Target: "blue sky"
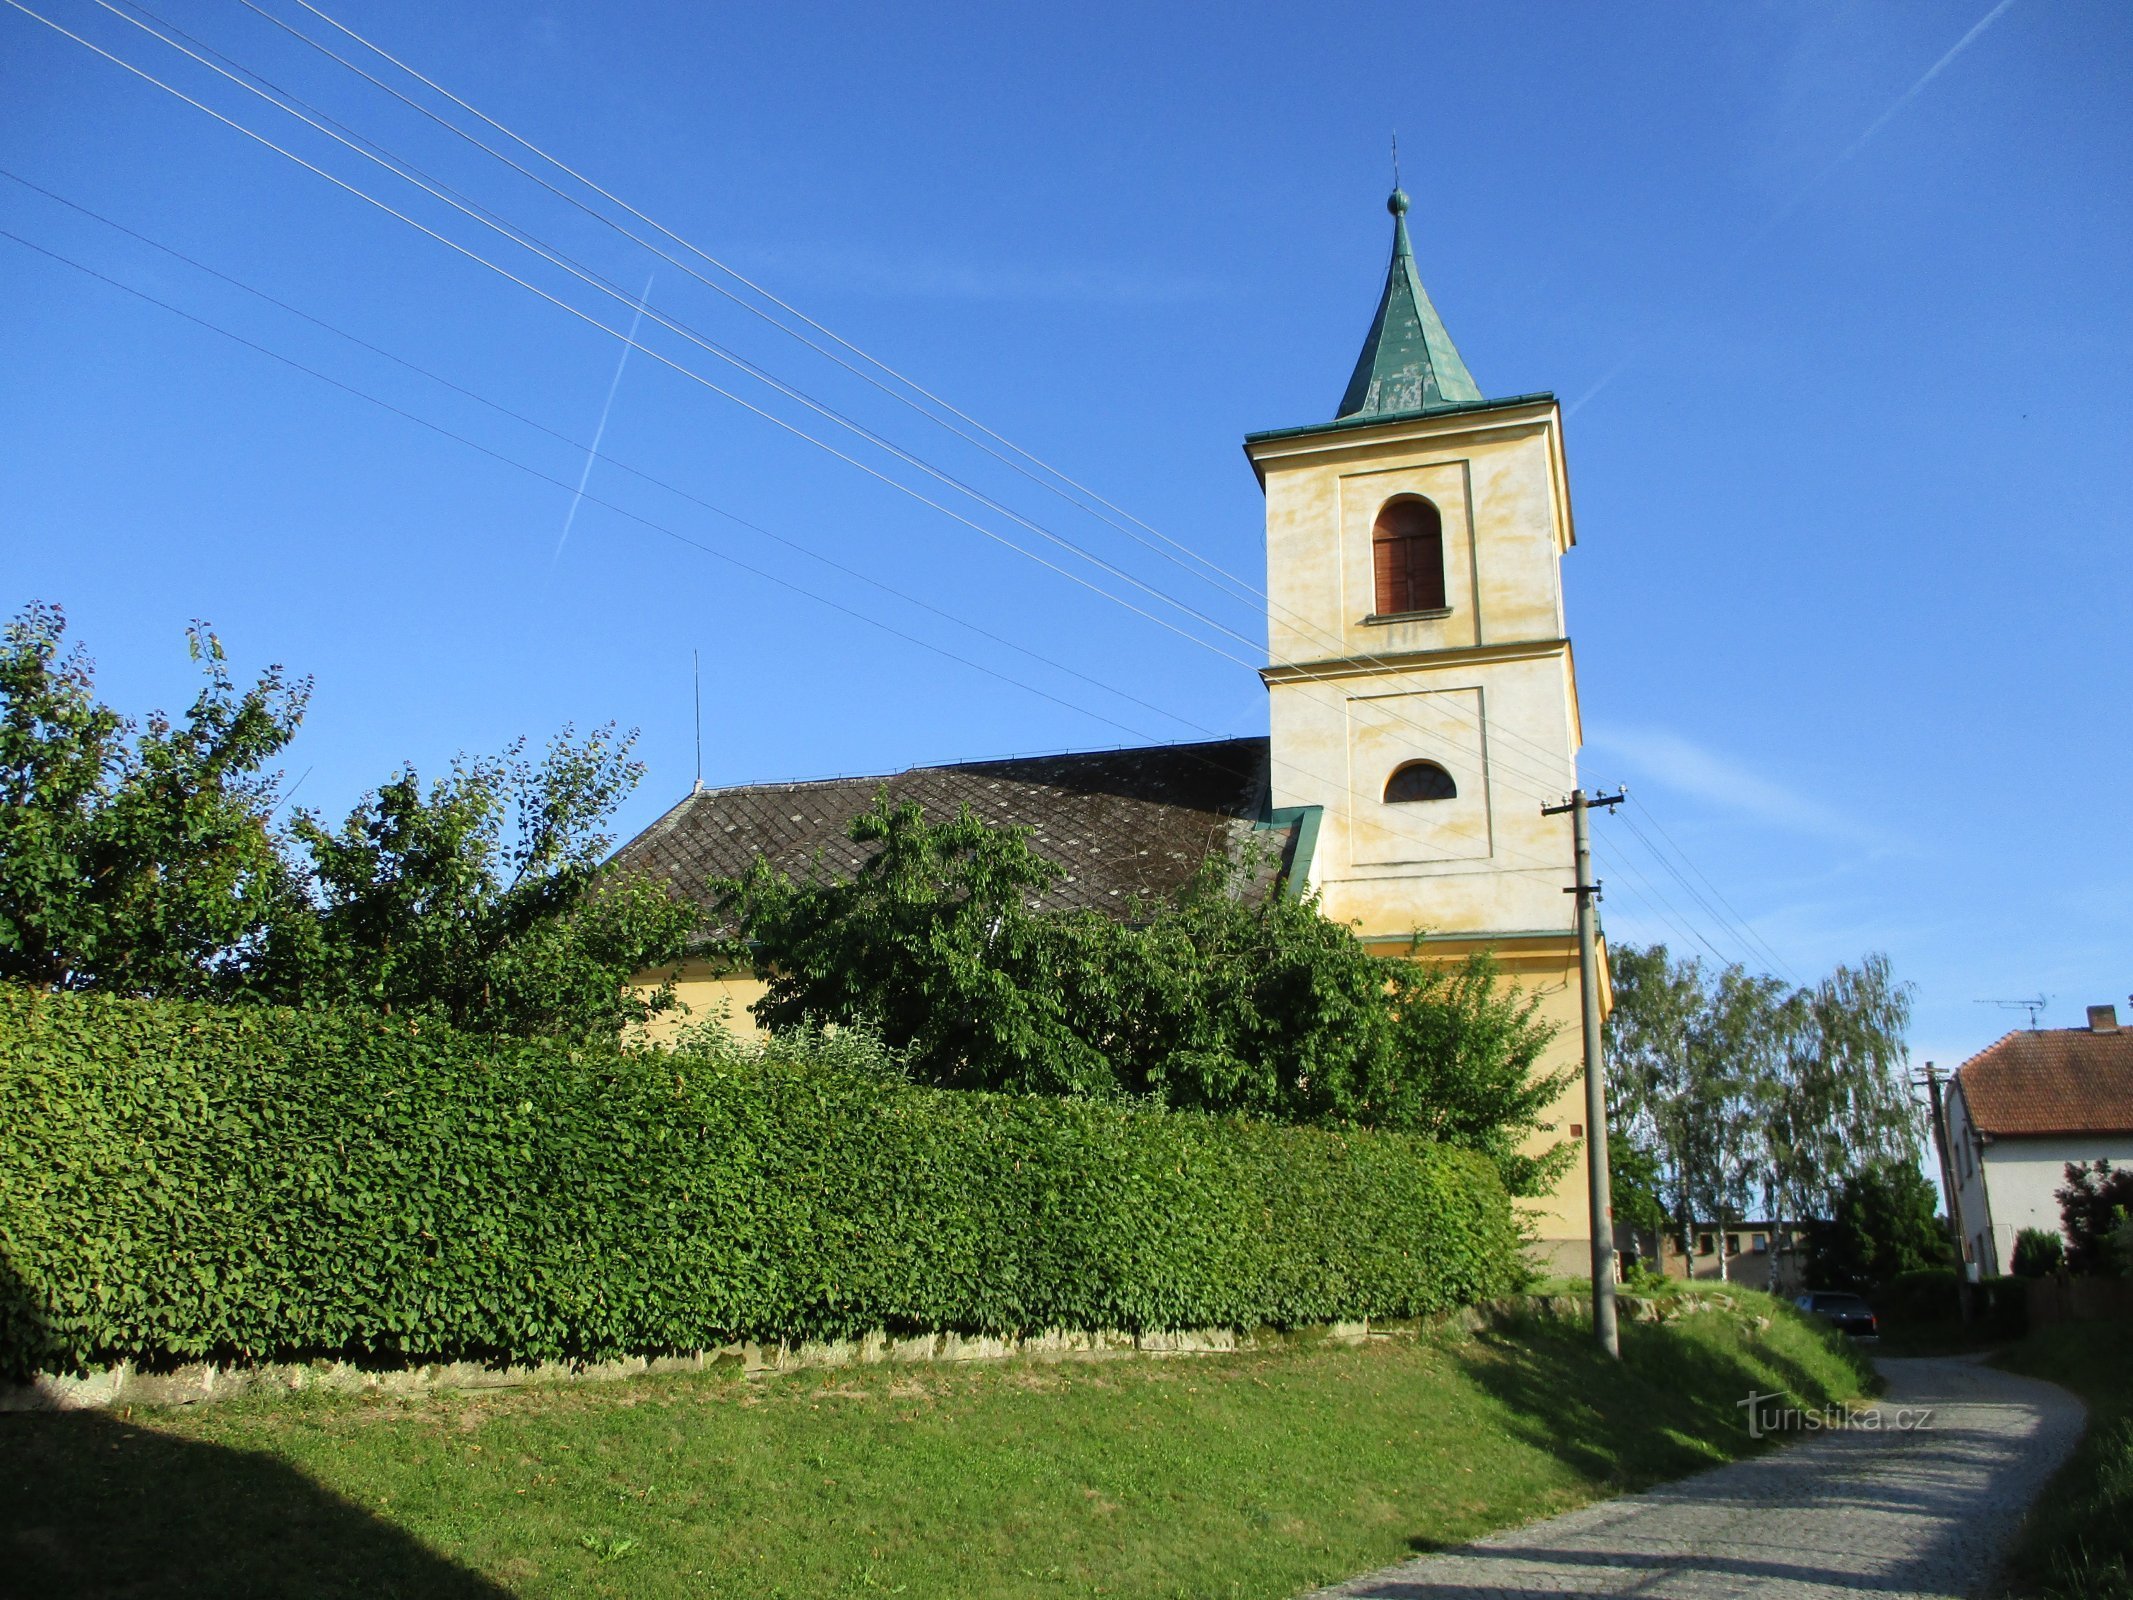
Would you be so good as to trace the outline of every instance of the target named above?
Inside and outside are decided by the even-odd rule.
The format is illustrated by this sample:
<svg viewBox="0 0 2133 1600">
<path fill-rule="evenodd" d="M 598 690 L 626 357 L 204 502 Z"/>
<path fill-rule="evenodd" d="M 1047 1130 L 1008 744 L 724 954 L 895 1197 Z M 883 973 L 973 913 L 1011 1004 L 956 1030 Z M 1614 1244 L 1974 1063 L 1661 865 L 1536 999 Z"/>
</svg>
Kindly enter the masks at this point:
<svg viewBox="0 0 2133 1600">
<path fill-rule="evenodd" d="M 1952 1063 L 2020 1018 L 1975 1002 L 2045 991 L 2055 1023 L 2128 993 L 2127 480 L 2133 315 L 2133 13 L 2115 4 L 1241 7 L 455 6 L 375 0 L 340 19 L 741 272 L 1194 551 L 1259 583 L 1262 506 L 1239 437 L 1329 417 L 1370 317 L 1387 247 L 1387 137 L 1398 129 L 1422 275 L 1485 393 L 1563 396 L 1581 543 L 1565 568 L 1594 782 L 1628 782 L 1641 805 L 1600 824 L 1610 929 L 1811 973 L 1878 948 L 1920 989 L 1914 1052 Z M 309 724 L 288 759 L 299 802 L 338 811 L 394 767 L 612 719 L 641 728 L 650 776 L 623 821 L 641 826 L 691 782 L 690 652 L 703 656 L 707 781 L 886 770 L 921 761 L 1264 730 L 1249 647 L 1104 576 L 1213 650 L 1064 580 L 643 354 L 620 372 L 614 339 L 11 9 L 0 16 L 0 167 L 561 433 L 543 434 L 17 184 L 0 179 L 0 225 L 534 470 L 537 477 L 0 239 L 0 602 L 62 601 L 115 703 L 136 711 L 189 698 L 184 623 L 212 619 L 242 670 L 279 660 L 319 681 Z M 613 281 L 606 298 L 285 117 L 88 0 L 25 3 L 614 326 L 651 280 L 644 344 L 796 425 L 837 429 L 656 325 L 669 316 L 1238 634 L 1258 636 L 1258 614 L 984 456 L 354 77 L 233 0 L 153 0 L 157 15 Z M 1078 559 L 844 434 L 851 454 L 1080 571 Z M 354 57 L 361 50 L 289 0 L 259 2 Z M 560 539 L 609 390 L 603 458 Z M 991 639 L 867 585 L 858 572 L 979 625 Z M 706 509 L 706 502 L 836 561 L 839 571 Z M 671 538 L 717 548 L 815 599 Z"/>
</svg>

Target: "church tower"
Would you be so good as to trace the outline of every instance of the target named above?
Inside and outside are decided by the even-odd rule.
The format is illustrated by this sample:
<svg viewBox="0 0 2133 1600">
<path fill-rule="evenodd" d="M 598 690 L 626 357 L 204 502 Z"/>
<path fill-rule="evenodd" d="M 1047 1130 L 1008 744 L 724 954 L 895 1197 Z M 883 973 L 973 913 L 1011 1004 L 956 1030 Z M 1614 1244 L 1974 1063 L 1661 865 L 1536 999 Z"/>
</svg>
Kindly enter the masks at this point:
<svg viewBox="0 0 2133 1600">
<path fill-rule="evenodd" d="M 1392 255 L 1375 317 L 1334 421 L 1249 435 L 1245 446 L 1267 496 L 1271 806 L 1317 823 L 1306 874 L 1326 913 L 1387 954 L 1405 953 L 1421 934 L 1420 959 L 1455 960 L 1483 948 L 1563 1026 L 1546 1064 L 1573 1065 L 1580 1055 L 1570 819 L 1540 813 L 1575 787 L 1580 730 L 1571 648 L 1565 629 L 1559 562 L 1574 540 L 1558 402 L 1548 393 L 1484 399 L 1421 284 L 1407 231 L 1408 196 L 1394 190 Z M 1588 1240 L 1582 1155 L 1554 1195 L 1536 1204 L 1543 1251 L 1573 1272 L 1583 1267 Z M 1544 1144 L 1582 1135 L 1582 1104 L 1573 1088 Z"/>
</svg>

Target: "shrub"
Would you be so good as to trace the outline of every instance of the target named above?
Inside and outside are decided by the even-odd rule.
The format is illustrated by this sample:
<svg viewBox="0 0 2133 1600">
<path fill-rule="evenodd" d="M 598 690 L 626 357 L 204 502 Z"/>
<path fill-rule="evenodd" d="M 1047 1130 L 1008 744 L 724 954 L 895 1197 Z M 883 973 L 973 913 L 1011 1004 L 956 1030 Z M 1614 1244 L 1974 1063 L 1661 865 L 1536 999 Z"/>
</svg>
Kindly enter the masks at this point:
<svg viewBox="0 0 2133 1600">
<path fill-rule="evenodd" d="M 1973 1311 L 1976 1324 L 1981 1331 L 1994 1338 L 2020 1338 L 2028 1331 L 2028 1279 L 2008 1276 L 1982 1278 L 1973 1288 Z"/>
<path fill-rule="evenodd" d="M 1960 1314 L 1958 1279 L 1955 1270 L 1944 1268 L 1929 1268 L 1899 1273 L 1888 1282 L 1876 1297 L 1877 1306 L 1894 1324 L 1910 1325 L 1956 1319 Z"/>
<path fill-rule="evenodd" d="M 1952 1259 L 1948 1238 L 1934 1211 L 1934 1190 L 1914 1162 L 1898 1160 L 1872 1164 L 1845 1180 L 1833 1217 L 1812 1227 L 1810 1238 L 1809 1282 L 1816 1287 L 1865 1291 L 1941 1267 Z"/>
<path fill-rule="evenodd" d="M 2109 1161 L 2100 1159 L 2091 1164 L 2069 1163 L 2063 1168 L 2067 1184 L 2055 1192 L 2061 1208 L 2068 1268 L 2073 1272 L 2117 1276 L 2127 1267 L 2114 1236 L 2133 1219 L 2133 1169 L 2114 1170 Z"/>
<path fill-rule="evenodd" d="M 762 973 L 768 988 L 751 1012 L 773 1031 L 811 1023 L 866 1024 L 905 1056 L 914 1077 L 940 1087 L 1156 1101 L 1169 1107 L 1322 1126 L 1392 1129 L 1488 1153 L 1514 1195 L 1543 1194 L 1576 1158 L 1566 1141 L 1536 1153 L 1530 1139 L 1573 1074 L 1540 1065 L 1555 1028 L 1539 1015 L 1539 998 L 1503 983 L 1485 954 L 1452 968 L 1376 955 L 1309 897 L 1266 891 L 1261 858 L 1213 859 L 1174 896 L 1123 906 L 1124 920 L 1094 911 L 1040 911 L 1035 903 L 1067 870 L 1036 851 L 1030 829 L 992 826 L 969 811 L 931 823 L 917 804 L 892 805 L 884 792 L 848 831 L 866 857 L 847 878 L 823 865 L 800 882 L 758 857 L 743 877 L 714 881 L 727 961 Z"/>
<path fill-rule="evenodd" d="M 2013 1275 L 2024 1278 L 2041 1278 L 2059 1270 L 2064 1265 L 2064 1250 L 2062 1236 L 2054 1231 L 2036 1228 L 2024 1228 L 2019 1231 L 2014 1244 L 2011 1265 Z"/>
<path fill-rule="evenodd" d="M 0 1363 L 17 1372 L 116 1360 L 342 1353 L 379 1359 L 586 1358 L 887 1331 L 1256 1325 L 1428 1314 L 1502 1290 L 1518 1270 L 1511 1206 L 1487 1158 L 1393 1133 L 1338 1133 L 1089 1101 L 927 1090 L 863 1062 L 819 1065 L 803 1046 L 750 1059 L 477 1037 L 406 1019 L 134 1000 L 0 988 L 0 1256 L 14 1287 L 0 1302 Z"/>
</svg>

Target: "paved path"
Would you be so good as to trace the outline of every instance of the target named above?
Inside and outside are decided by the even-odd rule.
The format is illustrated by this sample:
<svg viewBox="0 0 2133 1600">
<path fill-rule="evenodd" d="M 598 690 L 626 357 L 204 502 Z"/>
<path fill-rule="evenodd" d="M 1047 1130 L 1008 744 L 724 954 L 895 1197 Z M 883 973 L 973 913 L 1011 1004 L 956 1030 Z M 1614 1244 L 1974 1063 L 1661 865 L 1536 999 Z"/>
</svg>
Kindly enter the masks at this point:
<svg viewBox="0 0 2133 1600">
<path fill-rule="evenodd" d="M 2023 1511 L 2081 1434 L 2083 1407 L 2062 1389 L 1957 1358 L 1882 1360 L 1889 1391 L 1878 1406 L 1882 1430 L 1831 1432 L 1643 1494 L 1597 1505 L 1439 1555 L 1427 1556 L 1321 1591 L 1315 1600 L 1349 1597 L 1395 1600 L 1506 1600 L 1527 1596 L 1632 1596 L 1639 1600 L 1817 1600 L 1834 1596 L 1961 1597 L 1979 1593 L 2014 1536 Z M 1899 1412 L 1932 1406 L 1930 1426 L 1899 1430 Z"/>
</svg>

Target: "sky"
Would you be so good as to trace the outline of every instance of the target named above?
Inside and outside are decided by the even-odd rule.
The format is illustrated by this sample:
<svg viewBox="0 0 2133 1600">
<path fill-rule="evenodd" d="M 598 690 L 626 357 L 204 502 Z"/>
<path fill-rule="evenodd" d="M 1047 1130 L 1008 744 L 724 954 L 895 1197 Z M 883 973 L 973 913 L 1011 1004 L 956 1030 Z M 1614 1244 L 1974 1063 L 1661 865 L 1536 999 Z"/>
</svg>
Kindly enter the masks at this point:
<svg viewBox="0 0 2133 1600">
<path fill-rule="evenodd" d="M 0 458 L 0 604 L 61 603 L 110 703 L 134 713 L 190 701 L 185 625 L 210 620 L 242 675 L 278 661 L 317 685 L 286 766 L 292 802 L 337 816 L 392 771 L 613 721 L 637 730 L 648 776 L 617 822 L 626 837 L 687 791 L 696 773 L 692 673 L 700 660 L 706 783 L 888 771 L 923 762 L 1263 732 L 1263 502 L 1239 444 L 1246 432 L 1330 419 L 1383 283 L 1393 134 L 1422 277 L 1484 393 L 1562 396 L 1579 540 L 1564 569 L 1593 785 L 1628 784 L 1632 803 L 1596 823 L 1609 933 L 1807 979 L 1878 950 L 1917 988 L 1913 1054 L 1951 1066 L 2025 1018 L 1993 1002 L 2042 993 L 2053 1026 L 2133 990 L 2127 821 L 2129 359 L 2133 353 L 2133 10 L 2101 0 L 1884 4 L 904 7 L 262 0 L 20 1 L 288 152 L 279 153 L 9 4 L 0 23 Z M 1101 520 L 1003 444 L 980 451 L 896 397 L 896 380 L 803 323 L 830 360 L 755 311 L 776 311 L 708 256 L 1122 510 Z M 428 194 L 135 26 L 145 20 L 427 175 Z M 695 256 L 335 29 L 325 13 L 706 254 Z M 296 29 L 510 154 L 583 210 L 304 43 Z M 577 267 L 536 258 L 484 215 Z"/>
</svg>

